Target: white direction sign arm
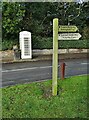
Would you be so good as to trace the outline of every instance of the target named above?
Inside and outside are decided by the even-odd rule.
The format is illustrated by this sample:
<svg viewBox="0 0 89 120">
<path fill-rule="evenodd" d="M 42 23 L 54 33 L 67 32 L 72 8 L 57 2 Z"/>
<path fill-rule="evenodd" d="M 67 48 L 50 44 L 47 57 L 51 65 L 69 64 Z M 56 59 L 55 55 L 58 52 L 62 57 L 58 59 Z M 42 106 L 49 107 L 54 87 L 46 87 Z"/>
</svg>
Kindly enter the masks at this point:
<svg viewBox="0 0 89 120">
<path fill-rule="evenodd" d="M 60 25 L 59 28 L 59 32 L 76 32 L 78 30 L 77 26 L 69 25 Z"/>
<path fill-rule="evenodd" d="M 60 33 L 58 37 L 58 40 L 77 40 L 82 36 L 78 33 Z"/>
</svg>

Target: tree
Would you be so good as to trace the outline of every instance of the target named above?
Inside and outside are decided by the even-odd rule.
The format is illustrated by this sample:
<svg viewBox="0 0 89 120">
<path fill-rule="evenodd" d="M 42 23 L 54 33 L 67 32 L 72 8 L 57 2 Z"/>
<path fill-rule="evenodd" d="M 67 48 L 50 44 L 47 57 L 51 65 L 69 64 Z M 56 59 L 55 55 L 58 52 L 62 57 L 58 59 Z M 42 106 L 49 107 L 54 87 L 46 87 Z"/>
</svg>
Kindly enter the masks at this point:
<svg viewBox="0 0 89 120">
<path fill-rule="evenodd" d="M 26 2 L 22 3 L 16 2 L 3 3 L 2 12 L 2 27 L 3 39 L 18 39 L 19 32 L 25 30 L 30 31 L 32 34 L 33 45 L 37 46 L 38 45 L 37 42 L 40 43 L 39 40 L 43 42 L 42 39 L 45 39 L 49 37 L 49 38 L 53 36 L 53 20 L 54 18 L 58 18 L 59 20 L 59 24 L 62 25 L 75 25 L 79 28 L 79 32 L 82 34 L 82 38 L 86 39 L 87 38 L 89 37 L 88 32 L 89 26 L 87 26 L 86 19 L 88 15 L 89 17 L 89 2 L 83 2 L 83 0 L 79 3 L 80 2 L 71 2 L 71 0 L 67 0 L 70 2 Z M 52 39 L 51 40 L 52 42 Z"/>
<path fill-rule="evenodd" d="M 15 38 L 18 34 L 18 33 L 21 29 L 20 26 L 23 19 L 24 13 L 25 13 L 24 4 L 20 3 L 17 3 L 13 2 L 15 3 L 10 2 L 12 3 L 5 2 L 4 4 L 3 2 L 2 13 L 2 17 L 3 15 L 2 20 L 2 30 L 3 34 L 1 35 L 3 35 L 3 39 L 6 39 L 4 38 L 9 39 Z"/>
</svg>

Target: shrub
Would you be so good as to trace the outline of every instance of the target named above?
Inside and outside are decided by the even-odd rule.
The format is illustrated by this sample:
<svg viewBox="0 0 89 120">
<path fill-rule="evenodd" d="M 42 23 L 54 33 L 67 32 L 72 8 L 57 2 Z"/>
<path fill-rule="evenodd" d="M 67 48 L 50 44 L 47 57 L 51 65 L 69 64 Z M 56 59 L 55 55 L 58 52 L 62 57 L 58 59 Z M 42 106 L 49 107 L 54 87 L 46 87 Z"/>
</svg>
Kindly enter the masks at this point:
<svg viewBox="0 0 89 120">
<path fill-rule="evenodd" d="M 80 49 L 88 48 L 89 44 L 89 40 L 60 40 L 62 41 L 58 41 L 58 48 L 63 49 L 71 48 Z M 53 38 L 52 37 L 48 38 L 44 38 L 37 36 L 36 38 L 36 36 L 32 38 L 33 49 L 53 49 Z"/>
<path fill-rule="evenodd" d="M 60 40 L 62 41 L 58 41 L 58 48 L 61 49 L 68 49 L 66 48 L 72 49 L 70 48 L 79 49 L 84 49 L 88 48 L 89 44 L 89 40 Z M 46 38 L 39 36 L 32 36 L 32 49 L 53 49 L 53 38 L 51 37 L 47 38 L 49 37 L 44 37 Z M 13 45 L 15 45 L 19 46 L 19 44 L 18 40 L 6 40 L 2 41 L 2 50 L 8 50 L 9 49 L 10 51 L 13 47 Z"/>
<path fill-rule="evenodd" d="M 63 41 L 59 41 L 58 45 L 59 43 L 59 48 L 62 48 L 60 49 L 64 48 L 68 48 L 81 49 L 88 48 L 89 44 L 89 40 L 67 40 Z"/>
<path fill-rule="evenodd" d="M 17 45 L 18 45 L 18 41 L 16 40 L 3 40 L 2 43 L 2 50 L 10 50 L 14 47 L 12 46 L 16 44 Z"/>
<path fill-rule="evenodd" d="M 32 39 L 32 45 L 33 49 L 52 49 L 52 45 L 54 43 L 52 42 L 52 38 L 45 38 L 38 36 L 36 37 L 35 35 Z"/>
</svg>

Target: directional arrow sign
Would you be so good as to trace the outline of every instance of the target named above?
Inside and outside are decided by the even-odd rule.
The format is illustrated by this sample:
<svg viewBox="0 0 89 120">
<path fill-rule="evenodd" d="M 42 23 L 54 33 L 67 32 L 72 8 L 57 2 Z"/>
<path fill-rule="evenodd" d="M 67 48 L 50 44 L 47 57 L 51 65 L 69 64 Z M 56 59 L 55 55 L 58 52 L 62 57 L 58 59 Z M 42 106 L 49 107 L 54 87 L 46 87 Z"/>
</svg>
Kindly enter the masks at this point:
<svg viewBox="0 0 89 120">
<path fill-rule="evenodd" d="M 76 26 L 70 25 L 60 25 L 59 28 L 59 32 L 76 32 L 78 29 Z"/>
<path fill-rule="evenodd" d="M 78 33 L 60 33 L 58 37 L 58 40 L 77 40 L 82 36 Z"/>
</svg>

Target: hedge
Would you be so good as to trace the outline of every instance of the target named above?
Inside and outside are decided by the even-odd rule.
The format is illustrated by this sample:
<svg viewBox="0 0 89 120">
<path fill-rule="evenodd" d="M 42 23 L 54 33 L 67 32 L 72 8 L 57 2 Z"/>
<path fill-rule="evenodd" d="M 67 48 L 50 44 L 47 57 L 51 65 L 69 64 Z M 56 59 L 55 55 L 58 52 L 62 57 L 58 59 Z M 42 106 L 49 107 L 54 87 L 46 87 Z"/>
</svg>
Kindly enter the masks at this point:
<svg viewBox="0 0 89 120">
<path fill-rule="evenodd" d="M 58 41 L 58 47 L 62 49 L 72 48 L 77 49 L 84 49 L 89 48 L 89 40 L 60 40 L 62 41 Z M 48 38 L 38 37 L 40 36 L 36 36 L 32 37 L 32 49 L 52 49 L 53 47 L 53 41 L 52 37 Z M 11 50 L 13 48 L 13 44 L 14 46 L 15 44 L 19 46 L 19 41 L 17 40 L 5 40 L 3 41 L 2 42 L 2 50 L 9 50 L 7 49 Z"/>
<path fill-rule="evenodd" d="M 13 45 L 19 45 L 19 42 L 16 40 L 3 40 L 2 43 L 2 50 L 9 50 L 13 49 Z"/>
<path fill-rule="evenodd" d="M 59 41 L 58 42 L 58 47 L 62 49 L 72 48 L 79 49 L 77 48 L 81 49 L 88 48 L 89 46 L 89 40 L 61 40 Z M 32 46 L 33 44 L 33 49 L 52 49 L 53 47 L 53 38 L 46 38 L 38 37 L 34 37 L 33 39 L 33 43 Z"/>
</svg>

